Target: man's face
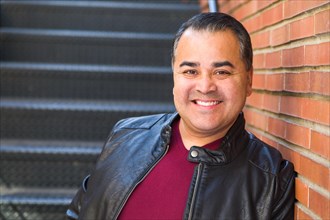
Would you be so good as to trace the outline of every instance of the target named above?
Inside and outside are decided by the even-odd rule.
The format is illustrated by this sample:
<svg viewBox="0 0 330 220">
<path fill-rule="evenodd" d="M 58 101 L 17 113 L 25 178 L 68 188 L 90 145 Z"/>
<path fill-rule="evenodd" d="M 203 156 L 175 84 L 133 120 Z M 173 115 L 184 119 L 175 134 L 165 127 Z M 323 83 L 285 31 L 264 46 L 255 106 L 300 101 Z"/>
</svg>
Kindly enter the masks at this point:
<svg viewBox="0 0 330 220">
<path fill-rule="evenodd" d="M 188 29 L 183 34 L 177 45 L 173 66 L 174 88 L 173 87 L 174 103 L 181 117 L 181 124 L 188 133 L 195 136 L 205 137 L 210 136 L 218 138 L 223 137 L 235 121 L 244 106 L 246 98 L 251 92 L 252 71 L 247 71 L 244 63 L 240 57 L 239 41 L 231 31 L 223 31 L 213 32 Z"/>
</svg>

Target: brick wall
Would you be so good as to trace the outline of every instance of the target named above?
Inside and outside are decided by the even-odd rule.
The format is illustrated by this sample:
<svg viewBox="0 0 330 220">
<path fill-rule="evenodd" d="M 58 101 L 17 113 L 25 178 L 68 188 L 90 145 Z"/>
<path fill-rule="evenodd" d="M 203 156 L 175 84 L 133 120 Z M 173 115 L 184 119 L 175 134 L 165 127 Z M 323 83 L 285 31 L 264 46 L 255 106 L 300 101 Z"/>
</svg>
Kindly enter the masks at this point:
<svg viewBox="0 0 330 220">
<path fill-rule="evenodd" d="M 298 174 L 296 180 L 296 196 L 295 219 L 330 219 L 330 211 L 329 207 L 330 199 L 330 133 L 329 129 L 330 113 L 330 58 L 329 54 L 330 48 L 330 1 L 313 0 L 218 0 L 220 11 L 230 14 L 242 22 L 251 35 L 254 51 L 254 72 L 253 85 L 254 91 L 252 96 L 248 98 L 245 113 L 248 125 L 248 129 L 261 139 L 280 150 L 284 157 L 292 161 Z M 202 10 L 207 12 L 207 0 L 201 0 Z"/>
</svg>

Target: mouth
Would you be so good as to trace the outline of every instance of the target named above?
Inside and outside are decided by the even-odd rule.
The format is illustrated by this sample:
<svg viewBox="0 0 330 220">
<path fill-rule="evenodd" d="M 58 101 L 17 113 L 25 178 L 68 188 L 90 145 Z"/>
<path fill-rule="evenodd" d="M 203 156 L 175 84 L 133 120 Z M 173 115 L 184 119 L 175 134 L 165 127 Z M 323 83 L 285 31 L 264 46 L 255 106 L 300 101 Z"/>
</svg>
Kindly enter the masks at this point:
<svg viewBox="0 0 330 220">
<path fill-rule="evenodd" d="M 193 102 L 198 105 L 201 106 L 206 107 L 210 107 L 218 105 L 218 104 L 222 103 L 222 101 L 214 100 L 210 101 L 200 100 L 194 100 Z"/>
</svg>

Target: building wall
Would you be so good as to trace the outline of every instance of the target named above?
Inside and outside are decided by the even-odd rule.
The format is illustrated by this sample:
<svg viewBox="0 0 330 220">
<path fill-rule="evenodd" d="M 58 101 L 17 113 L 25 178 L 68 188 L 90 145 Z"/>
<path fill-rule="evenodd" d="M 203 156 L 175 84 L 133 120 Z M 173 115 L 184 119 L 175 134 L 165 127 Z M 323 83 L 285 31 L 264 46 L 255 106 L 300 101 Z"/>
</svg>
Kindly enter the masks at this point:
<svg viewBox="0 0 330 220">
<path fill-rule="evenodd" d="M 245 113 L 248 129 L 261 139 L 280 150 L 285 158 L 293 162 L 297 173 L 296 184 L 296 194 L 295 219 L 330 219 L 330 211 L 329 206 L 330 200 L 330 128 L 330 90 L 330 58 L 329 54 L 330 48 L 330 5 L 329 1 L 317 0 L 218 0 L 219 10 L 230 14 L 242 22 L 251 35 L 254 52 L 254 62 L 253 95 L 248 98 Z M 203 11 L 207 11 L 207 0 L 200 0 Z"/>
</svg>

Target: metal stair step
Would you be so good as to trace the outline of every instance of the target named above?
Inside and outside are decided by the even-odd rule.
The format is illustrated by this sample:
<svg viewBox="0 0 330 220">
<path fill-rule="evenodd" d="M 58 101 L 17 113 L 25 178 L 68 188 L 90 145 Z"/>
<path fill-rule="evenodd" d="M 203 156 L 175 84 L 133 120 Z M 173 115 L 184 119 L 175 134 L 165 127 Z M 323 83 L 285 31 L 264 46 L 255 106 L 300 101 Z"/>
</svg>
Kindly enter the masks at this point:
<svg viewBox="0 0 330 220">
<path fill-rule="evenodd" d="M 39 140 L 27 140 L 1 139 L 1 149 L 0 147 L 1 159 L 0 164 L 1 178 L 0 185 L 10 188 L 15 187 L 55 187 L 59 188 L 66 187 L 73 187 L 77 188 L 81 183 L 82 179 L 90 173 L 103 146 L 103 142 L 92 142 L 70 141 L 48 140 L 43 141 Z"/>
<path fill-rule="evenodd" d="M 182 22 L 196 13 L 198 13 L 199 7 L 197 2 L 190 4 L 184 4 L 177 0 L 164 1 L 164 0 L 124 2 L 118 1 L 55 1 L 48 0 L 40 1 L 28 1 L 30 0 L 19 1 L 9 0 L 11 1 L 1 0 L 1 11 L 2 17 L 1 22 L 1 26 L 6 27 L 6 26 L 26 28 L 47 28 L 51 27 L 55 29 L 95 30 L 118 31 L 151 32 L 167 32 L 174 33 Z"/>
<path fill-rule="evenodd" d="M 103 141 L 107 136 L 114 124 L 120 119 L 129 117 L 167 112 L 174 112 L 174 107 L 172 103 L 152 102 L 109 101 L 64 100 L 38 99 L 18 99 L 2 98 L 0 103 L 1 113 L 1 137 L 6 138 L 39 139 L 43 140 L 48 139 L 56 139 L 89 141 L 94 140 Z"/>
<path fill-rule="evenodd" d="M 0 188 L 1 192 L 0 199 L 0 215 L 1 219 L 20 220 L 24 219 L 25 220 L 62 220 L 66 219 L 65 214 L 67 208 L 71 201 L 76 189 L 61 189 L 41 188 L 37 189 L 33 188 L 14 188 L 8 189 L 4 188 Z"/>
<path fill-rule="evenodd" d="M 0 62 L 0 68 L 1 84 L 0 89 L 2 97 L 41 98 L 81 99 L 118 100 L 153 101 L 172 102 L 172 90 L 173 86 L 171 68 L 167 67 L 131 66 L 90 65 L 35 63 Z"/>
<path fill-rule="evenodd" d="M 170 66 L 171 62 L 170 56 L 172 36 L 169 34 L 163 34 L 116 32 L 77 31 L 67 30 L 44 30 L 28 29 L 0 28 L 0 56 L 2 61 L 31 62 L 63 63 L 98 64 L 135 65 Z"/>
<path fill-rule="evenodd" d="M 96 160 L 114 124 L 123 118 L 169 112 L 175 111 L 172 94 L 171 46 L 174 35 L 181 23 L 199 11 L 198 0 L 188 0 L 193 4 L 187 4 L 180 0 L 99 0 L 0 0 L 0 120 L 0 156 L 0 220 L 43 220 L 47 219 L 64 220 L 67 207 L 83 179 L 93 168 Z"/>
</svg>

